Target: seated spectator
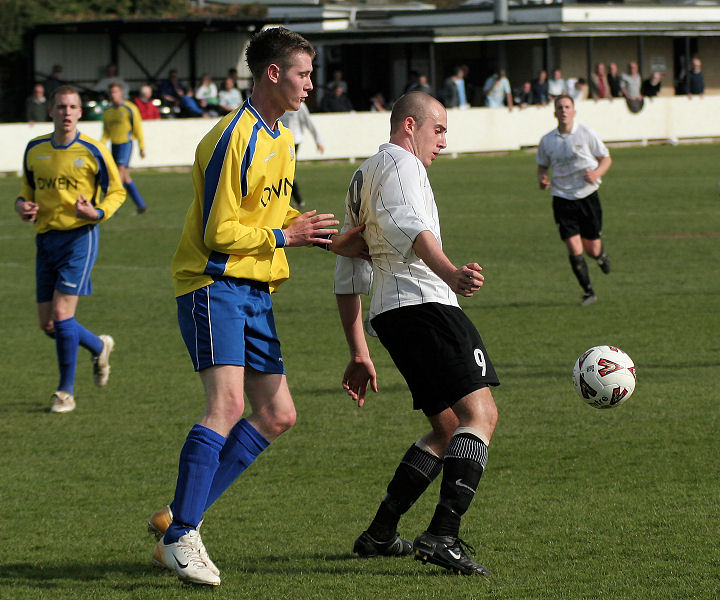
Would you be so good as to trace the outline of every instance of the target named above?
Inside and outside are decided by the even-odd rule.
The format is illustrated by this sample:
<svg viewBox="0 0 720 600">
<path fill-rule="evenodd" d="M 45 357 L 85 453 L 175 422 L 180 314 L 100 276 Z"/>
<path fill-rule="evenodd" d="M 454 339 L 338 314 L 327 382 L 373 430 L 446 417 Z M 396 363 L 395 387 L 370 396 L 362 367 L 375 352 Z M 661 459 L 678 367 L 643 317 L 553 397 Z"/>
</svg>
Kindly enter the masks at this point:
<svg viewBox="0 0 720 600">
<path fill-rule="evenodd" d="M 44 89 L 44 94 L 46 98 L 50 98 L 55 89 L 66 83 L 62 78 L 63 66 L 57 64 L 52 67 L 51 74 L 46 79 L 43 85 Z"/>
<path fill-rule="evenodd" d="M 658 72 L 653 72 L 651 77 L 645 80 L 642 85 L 641 92 L 642 96 L 654 97 L 658 95 L 660 91 L 662 83 L 662 73 Z"/>
<path fill-rule="evenodd" d="M 426 93 L 434 96 L 433 90 L 429 84 L 428 80 L 427 75 L 423 74 L 419 74 L 416 81 L 408 86 L 407 92 L 412 92 L 414 91 Z"/>
<path fill-rule="evenodd" d="M 567 81 L 567 93 L 573 100 L 576 103 L 589 97 L 589 92 L 586 80 L 582 78 L 569 78 Z"/>
<path fill-rule="evenodd" d="M 192 118 L 209 117 L 208 113 L 201 108 L 194 97 L 194 90 L 189 86 L 185 91 L 184 95 L 180 99 L 180 116 L 186 118 Z"/>
<path fill-rule="evenodd" d="M 25 115 L 26 121 L 32 124 L 36 122 L 43 122 L 49 120 L 49 116 L 47 102 L 43 85 L 39 83 L 34 85 L 32 94 L 27 98 L 25 106 Z"/>
<path fill-rule="evenodd" d="M 231 77 L 226 77 L 223 83 L 223 89 L 219 91 L 218 98 L 219 112 L 224 115 L 229 113 L 241 106 L 243 102 L 242 92 L 235 86 L 235 80 Z"/>
<path fill-rule="evenodd" d="M 531 103 L 534 104 L 543 105 L 548 103 L 548 87 L 547 70 L 541 69 L 538 74 L 538 76 L 532 83 L 532 99 Z"/>
<path fill-rule="evenodd" d="M 486 98 L 486 106 L 493 108 L 501 107 L 506 103 L 508 108 L 512 108 L 513 102 L 510 83 L 503 68 L 489 77 L 484 84 L 483 88 Z"/>
<path fill-rule="evenodd" d="M 514 104 L 520 108 L 524 108 L 531 104 L 534 104 L 533 99 L 532 83 L 529 81 L 525 81 L 520 88 L 516 88 L 514 95 Z"/>
<path fill-rule="evenodd" d="M 195 98 L 199 106 L 206 111 L 212 116 L 217 116 L 220 111 L 217 87 L 208 74 L 202 74 L 201 83 L 197 88 L 195 94 Z"/>
<path fill-rule="evenodd" d="M 181 98 L 184 96 L 186 87 L 179 79 L 177 71 L 173 69 L 169 71 L 168 78 L 161 82 L 158 91 L 163 104 L 172 107 L 179 107 Z"/>
<path fill-rule="evenodd" d="M 608 64 L 608 71 L 607 78 L 611 97 L 623 97 L 621 86 L 621 76 L 618 68 L 616 63 L 612 62 Z"/>
<path fill-rule="evenodd" d="M 566 83 L 562 76 L 562 71 L 558 69 L 553 70 L 552 78 L 548 82 L 548 92 L 549 100 L 554 101 L 554 99 L 567 93 Z"/>
<path fill-rule="evenodd" d="M 384 95 L 380 91 L 370 98 L 371 104 L 370 111 L 375 112 L 386 112 L 389 108 L 385 101 Z"/>
<path fill-rule="evenodd" d="M 595 68 L 591 76 L 591 94 L 594 99 L 600 99 L 611 98 L 611 94 L 604 63 L 598 63 Z"/>
<path fill-rule="evenodd" d="M 149 120 L 158 119 L 161 117 L 160 112 L 158 107 L 159 101 L 153 98 L 153 92 L 150 85 L 145 84 L 140 87 L 139 95 L 133 100 L 137 107 L 143 120 Z"/>
<path fill-rule="evenodd" d="M 336 86 L 341 86 L 346 95 L 348 91 L 348 85 L 343 79 L 343 73 L 341 69 L 336 69 L 333 73 L 333 78 L 326 86 L 327 93 L 332 93 Z"/>
<path fill-rule="evenodd" d="M 111 84 L 119 84 L 122 89 L 124 98 L 127 98 L 129 90 L 127 83 L 118 75 L 118 71 L 116 65 L 112 64 L 108 64 L 105 70 L 105 76 L 98 80 L 93 89 L 96 92 L 107 98 L 110 98 L 110 94 L 109 89 Z"/>
<path fill-rule="evenodd" d="M 322 100 L 320 108 L 321 112 L 349 112 L 355 110 L 342 85 L 339 84 L 335 86 L 330 94 L 325 94 Z"/>
</svg>

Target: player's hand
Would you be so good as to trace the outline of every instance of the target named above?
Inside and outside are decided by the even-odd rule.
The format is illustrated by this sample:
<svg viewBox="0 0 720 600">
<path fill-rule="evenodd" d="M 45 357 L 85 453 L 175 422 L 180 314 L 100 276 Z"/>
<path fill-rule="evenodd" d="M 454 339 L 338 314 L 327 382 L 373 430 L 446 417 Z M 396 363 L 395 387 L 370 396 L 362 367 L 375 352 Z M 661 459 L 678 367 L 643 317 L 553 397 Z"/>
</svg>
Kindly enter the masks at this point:
<svg viewBox="0 0 720 600">
<path fill-rule="evenodd" d="M 75 206 L 75 211 L 77 217 L 93 221 L 97 221 L 99 214 L 97 210 L 91 202 L 86 199 L 83 194 L 79 194 Z"/>
<path fill-rule="evenodd" d="M 15 210 L 19 215 L 22 221 L 29 222 L 34 222 L 36 219 L 38 210 L 38 206 L 35 202 L 31 201 L 22 200 L 15 202 Z"/>
<path fill-rule="evenodd" d="M 594 184 L 599 178 L 597 171 L 591 169 L 587 169 L 584 176 L 584 180 L 589 183 Z"/>
<path fill-rule="evenodd" d="M 316 209 L 302 214 L 289 225 L 283 232 L 285 239 L 285 246 L 289 247 L 298 246 L 302 246 L 314 243 L 328 244 L 327 236 L 336 234 L 339 230 L 332 228 L 340 223 L 335 219 L 333 214 L 317 214 Z"/>
<path fill-rule="evenodd" d="M 549 189 L 550 185 L 550 181 L 547 175 L 543 175 L 538 181 L 540 190 L 545 190 Z"/>
<path fill-rule="evenodd" d="M 361 232 L 365 229 L 365 223 L 359 226 L 348 230 L 342 234 L 334 235 L 329 241 L 329 249 L 338 255 L 351 258 L 359 258 L 370 261 L 370 256 L 368 247 Z"/>
<path fill-rule="evenodd" d="M 368 386 L 368 382 L 374 392 L 378 393 L 377 382 L 377 375 L 372 361 L 369 357 L 360 357 L 351 359 L 347 366 L 343 377 L 342 386 L 353 400 L 357 402 L 358 407 L 363 407 Z"/>
<path fill-rule="evenodd" d="M 321 144 L 317 144 L 317 149 L 321 154 L 324 153 L 324 146 Z"/>
<path fill-rule="evenodd" d="M 478 263 L 469 263 L 461 267 L 451 274 L 447 283 L 455 293 L 466 297 L 470 297 L 484 285 L 484 275 L 481 274 L 482 268 Z"/>
<path fill-rule="evenodd" d="M 139 151 L 140 157 L 144 159 L 146 157 L 146 153 L 145 149 L 140 149 Z"/>
</svg>

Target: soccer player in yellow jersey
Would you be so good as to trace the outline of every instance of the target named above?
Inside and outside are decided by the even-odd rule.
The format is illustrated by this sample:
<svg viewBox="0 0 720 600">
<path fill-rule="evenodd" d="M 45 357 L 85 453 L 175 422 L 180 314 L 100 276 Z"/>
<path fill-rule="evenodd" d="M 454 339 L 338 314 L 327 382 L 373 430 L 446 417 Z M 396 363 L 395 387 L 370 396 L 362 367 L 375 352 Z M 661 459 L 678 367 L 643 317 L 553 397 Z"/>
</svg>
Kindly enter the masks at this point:
<svg viewBox="0 0 720 600">
<path fill-rule="evenodd" d="M 135 214 L 142 214 L 147 211 L 147 206 L 139 192 L 130 175 L 129 166 L 133 145 L 133 139 L 137 140 L 140 155 L 143 159 L 146 155 L 141 116 L 137 107 L 134 103 L 125 99 L 122 84 L 113 82 L 109 87 L 112 104 L 105 112 L 103 116 L 103 133 L 102 140 L 103 144 L 109 139 L 111 143 L 111 153 L 118 167 L 124 187 L 136 206 Z"/>
<path fill-rule="evenodd" d="M 172 265 L 180 328 L 195 368 L 200 374 L 206 393 L 206 411 L 190 431 L 181 452 L 174 501 L 151 516 L 149 526 L 159 539 L 152 557 L 156 564 L 172 570 L 183 580 L 212 586 L 221 583 L 218 570 L 209 557 L 197 531 L 204 512 L 274 439 L 295 424 L 296 414 L 285 376 L 285 369 L 274 321 L 270 293 L 290 276 L 284 248 L 320 244 L 340 254 L 358 256 L 367 251 L 359 227 L 329 239 L 338 223 L 333 214 L 300 213 L 289 206 L 295 167 L 294 142 L 291 132 L 277 122 L 286 110 L 297 110 L 312 89 L 311 77 L 314 48 L 301 36 L 279 26 L 256 34 L 246 49 L 246 59 L 254 80 L 253 94 L 242 106 L 227 115 L 200 141 L 193 170 L 194 195 Z M 245 394 L 253 412 L 242 420 Z"/>
<path fill-rule="evenodd" d="M 36 283 L 39 323 L 44 332 L 55 339 L 60 373 L 58 389 L 53 395 L 52 412 L 60 413 L 72 411 L 75 407 L 73 390 L 79 344 L 92 353 L 95 385 L 104 386 L 110 376 L 109 356 L 114 346 L 114 340 L 108 335 L 96 336 L 74 319 L 79 296 L 92 294 L 90 274 L 98 253 L 99 230 L 97 224 L 111 217 L 125 199 L 125 193 L 115 164 L 106 147 L 77 131 L 77 123 L 82 113 L 80 98 L 74 87 L 64 85 L 56 89 L 51 99 L 49 112 L 54 124 L 54 133 L 37 137 L 29 142 L 25 151 L 23 163 L 24 172 L 21 192 L 15 201 L 15 208 L 22 220 L 33 223 L 37 234 Z"/>
</svg>

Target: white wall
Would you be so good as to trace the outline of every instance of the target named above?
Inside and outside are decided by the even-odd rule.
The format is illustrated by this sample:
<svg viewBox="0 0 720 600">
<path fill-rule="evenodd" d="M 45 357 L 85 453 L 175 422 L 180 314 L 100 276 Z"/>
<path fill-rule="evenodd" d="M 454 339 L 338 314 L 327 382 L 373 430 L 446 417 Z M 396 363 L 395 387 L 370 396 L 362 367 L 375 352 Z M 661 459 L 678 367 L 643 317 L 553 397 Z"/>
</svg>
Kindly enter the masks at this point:
<svg viewBox="0 0 720 600">
<path fill-rule="evenodd" d="M 644 109 L 638 114 L 629 113 L 623 100 L 582 101 L 577 104 L 577 120 L 595 129 L 606 142 L 720 137 L 720 95 L 701 98 L 672 97 L 646 100 Z M 551 106 L 511 110 L 482 108 L 449 111 L 446 153 L 465 153 L 510 150 L 536 146 L 541 136 L 556 126 Z M 298 154 L 298 160 L 337 159 L 362 159 L 373 154 L 389 135 L 389 113 L 369 113 L 314 114 L 312 118 L 322 137 L 326 152 L 321 155 L 317 151 L 311 137 L 307 134 Z M 148 158 L 141 160 L 135 148 L 131 166 L 136 168 L 186 166 L 192 165 L 197 144 L 216 121 L 211 119 L 176 119 L 144 122 Z M 28 140 L 51 131 L 52 123 L 38 123 L 32 126 L 23 123 L 0 125 L 0 172 L 21 172 L 23 151 Z M 80 131 L 99 140 L 101 134 L 101 122 L 81 122 Z"/>
</svg>

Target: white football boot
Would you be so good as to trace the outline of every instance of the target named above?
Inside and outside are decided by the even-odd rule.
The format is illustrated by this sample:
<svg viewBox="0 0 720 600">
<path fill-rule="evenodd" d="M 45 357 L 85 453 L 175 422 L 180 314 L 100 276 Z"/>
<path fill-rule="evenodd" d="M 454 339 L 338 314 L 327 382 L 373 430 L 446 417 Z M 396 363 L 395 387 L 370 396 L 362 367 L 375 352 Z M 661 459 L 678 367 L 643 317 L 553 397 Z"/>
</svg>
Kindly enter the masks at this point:
<svg viewBox="0 0 720 600">
<path fill-rule="evenodd" d="M 76 406 L 73 395 L 63 391 L 58 390 L 52 394 L 51 399 L 54 400 L 50 410 L 54 413 L 65 413 L 74 410 Z"/>
<path fill-rule="evenodd" d="M 148 521 L 148 533 L 155 536 L 156 540 L 160 541 L 173 519 L 172 513 L 169 504 L 154 513 Z M 208 567 L 214 574 L 219 576 L 220 571 L 210 558 L 204 545 L 200 539 L 200 551 L 201 557 Z M 156 565 L 162 568 L 172 569 L 172 567 L 158 560 L 154 557 L 154 561 Z M 200 521 L 197 528 L 198 532 L 202 525 L 203 521 Z"/>
<path fill-rule="evenodd" d="M 222 582 L 219 575 L 213 572 L 203 558 L 200 550 L 203 546 L 199 533 L 195 530 L 191 530 L 175 542 L 166 545 L 162 539 L 157 544 L 153 553 L 153 561 L 157 566 L 170 569 L 175 572 L 182 581 L 198 584 L 217 586 Z"/>
<path fill-rule="evenodd" d="M 109 357 L 114 348 L 115 342 L 111 336 L 105 334 L 97 336 L 103 341 L 103 348 L 100 354 L 92 357 L 93 369 L 93 379 L 96 386 L 103 387 L 107 384 L 110 373 Z"/>
</svg>

